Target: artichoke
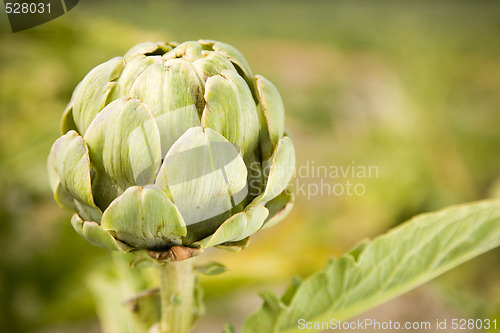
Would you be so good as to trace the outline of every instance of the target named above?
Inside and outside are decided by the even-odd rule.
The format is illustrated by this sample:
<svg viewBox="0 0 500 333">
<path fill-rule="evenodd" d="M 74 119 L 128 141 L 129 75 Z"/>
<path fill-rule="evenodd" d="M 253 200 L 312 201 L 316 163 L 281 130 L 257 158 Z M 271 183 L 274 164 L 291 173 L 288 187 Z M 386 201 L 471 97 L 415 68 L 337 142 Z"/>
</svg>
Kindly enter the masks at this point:
<svg viewBox="0 0 500 333">
<path fill-rule="evenodd" d="M 48 160 L 50 184 L 57 203 L 75 212 L 71 222 L 76 231 L 93 245 L 125 252 L 139 248 L 162 254 L 174 247 L 201 249 L 212 246 L 244 247 L 250 235 L 283 219 L 293 206 L 293 195 L 287 189 L 294 171 L 295 153 L 291 139 L 285 132 L 283 103 L 275 86 L 262 76 L 253 76 L 245 59 L 239 51 L 230 45 L 210 40 L 188 41 L 179 45 L 170 42 L 142 43 L 133 47 L 122 57 L 115 57 L 96 67 L 77 85 L 62 120 L 62 135 L 53 145 Z"/>
</svg>

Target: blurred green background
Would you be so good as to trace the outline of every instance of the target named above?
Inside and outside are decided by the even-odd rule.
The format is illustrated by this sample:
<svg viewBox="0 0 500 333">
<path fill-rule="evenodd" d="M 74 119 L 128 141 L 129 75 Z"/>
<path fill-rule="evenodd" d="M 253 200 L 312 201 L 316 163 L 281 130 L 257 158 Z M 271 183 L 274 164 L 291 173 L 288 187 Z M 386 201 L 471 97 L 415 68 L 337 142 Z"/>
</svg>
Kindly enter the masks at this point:
<svg viewBox="0 0 500 333">
<path fill-rule="evenodd" d="M 52 199 L 46 175 L 46 157 L 59 132 L 60 118 L 75 86 L 91 68 L 143 41 L 213 39 L 231 43 L 245 55 L 254 72 L 266 76 L 280 89 L 287 111 L 287 126 L 296 146 L 297 166 L 377 166 L 378 177 L 327 179 L 300 176 L 295 181 L 299 190 L 323 183 L 363 184 L 364 195 L 299 193 L 294 210 L 280 225 L 254 236 L 250 247 L 239 254 L 212 250 L 202 260 L 219 260 L 230 269 L 222 276 L 202 278 L 209 310 L 206 318 L 197 325 L 197 332 L 219 332 L 224 321 L 238 323 L 261 303 L 254 291 L 270 288 L 279 291 L 294 275 L 307 276 L 364 238 L 376 236 L 416 214 L 467 201 L 500 196 L 500 2 L 496 1 L 280 1 L 83 1 L 69 13 L 44 25 L 12 34 L 4 11 L 1 15 L 0 58 L 0 332 L 100 332 L 87 282 L 87 274 L 110 261 L 108 252 L 89 245 L 75 233 L 69 223 L 70 213 L 59 208 Z M 419 288 L 364 315 L 381 320 L 432 320 L 439 318 L 500 318 L 500 253 L 498 249 L 468 263 Z"/>
</svg>

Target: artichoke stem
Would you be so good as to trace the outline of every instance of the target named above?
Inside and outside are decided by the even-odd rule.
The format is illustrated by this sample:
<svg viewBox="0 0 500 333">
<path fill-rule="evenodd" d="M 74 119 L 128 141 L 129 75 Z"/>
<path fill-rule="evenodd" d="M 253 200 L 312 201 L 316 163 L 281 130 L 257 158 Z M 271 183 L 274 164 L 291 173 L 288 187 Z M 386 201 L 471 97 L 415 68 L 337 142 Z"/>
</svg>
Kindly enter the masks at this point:
<svg viewBox="0 0 500 333">
<path fill-rule="evenodd" d="M 161 333 L 189 333 L 193 322 L 194 293 L 195 271 L 193 265 L 194 258 L 180 261 L 172 261 L 165 263 L 159 265 L 161 304 L 162 310 L 160 328 Z"/>
</svg>

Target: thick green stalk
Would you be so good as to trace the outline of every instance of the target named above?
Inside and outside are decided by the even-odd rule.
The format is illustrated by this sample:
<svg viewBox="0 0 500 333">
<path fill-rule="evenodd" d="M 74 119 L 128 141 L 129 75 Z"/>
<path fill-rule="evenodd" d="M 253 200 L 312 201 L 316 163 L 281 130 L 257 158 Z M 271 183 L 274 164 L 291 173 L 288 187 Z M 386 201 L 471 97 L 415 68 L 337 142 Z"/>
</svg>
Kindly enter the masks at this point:
<svg viewBox="0 0 500 333">
<path fill-rule="evenodd" d="M 162 312 L 160 328 L 160 333 L 187 333 L 190 331 L 193 321 L 194 293 L 195 272 L 193 266 L 194 258 L 180 261 L 172 261 L 158 266 L 160 278 L 160 287 Z"/>
</svg>

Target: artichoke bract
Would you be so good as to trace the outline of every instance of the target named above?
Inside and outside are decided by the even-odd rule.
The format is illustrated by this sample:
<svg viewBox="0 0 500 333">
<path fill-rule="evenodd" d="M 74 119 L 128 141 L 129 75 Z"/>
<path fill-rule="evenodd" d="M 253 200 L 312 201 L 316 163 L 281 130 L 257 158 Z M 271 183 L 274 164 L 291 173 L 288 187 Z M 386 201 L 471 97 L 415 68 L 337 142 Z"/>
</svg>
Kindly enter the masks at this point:
<svg viewBox="0 0 500 333">
<path fill-rule="evenodd" d="M 137 44 L 122 57 L 113 58 L 90 71 L 76 88 L 62 119 L 62 135 L 53 145 L 48 160 L 50 184 L 57 203 L 75 212 L 71 222 L 76 231 L 93 245 L 126 252 L 137 248 L 161 253 L 175 246 L 201 249 L 212 246 L 244 247 L 250 235 L 283 219 L 293 206 L 293 195 L 287 189 L 294 171 L 295 155 L 293 144 L 285 131 L 283 102 L 275 86 L 262 76 L 253 76 L 245 59 L 239 51 L 228 44 L 207 40 L 180 43 L 163 42 Z"/>
</svg>

